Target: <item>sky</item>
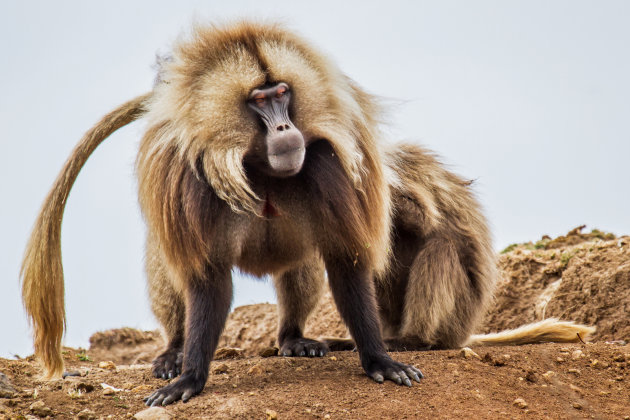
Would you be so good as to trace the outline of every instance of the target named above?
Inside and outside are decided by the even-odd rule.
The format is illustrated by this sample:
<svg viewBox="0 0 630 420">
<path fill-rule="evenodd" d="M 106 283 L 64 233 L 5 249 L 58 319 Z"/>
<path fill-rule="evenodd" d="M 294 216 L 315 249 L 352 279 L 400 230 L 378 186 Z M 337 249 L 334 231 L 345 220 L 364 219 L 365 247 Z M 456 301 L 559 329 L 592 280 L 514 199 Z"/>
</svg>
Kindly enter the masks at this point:
<svg viewBox="0 0 630 420">
<path fill-rule="evenodd" d="M 171 43 L 195 23 L 222 22 L 236 17 L 281 21 L 316 45 L 365 89 L 386 99 L 388 106 L 387 140 L 419 143 L 436 152 L 451 170 L 475 182 L 475 190 L 489 221 L 497 251 L 512 243 L 535 240 L 546 234 L 557 236 L 581 224 L 620 234 L 630 234 L 630 47 L 630 2 L 624 1 L 366 1 L 140 1 L 0 1 L 0 149 L 0 316 L 3 325 L 0 340 L 0 358 L 32 353 L 30 331 L 20 299 L 19 268 L 28 236 L 45 195 L 78 139 L 103 115 L 125 101 L 151 89 L 155 54 L 169 51 Z M 143 125 L 138 121 L 116 132 L 93 154 L 77 180 L 66 206 L 62 235 L 68 322 L 65 344 L 88 347 L 88 337 L 97 330 L 127 326 L 152 330 L 158 326 L 149 309 L 143 266 L 144 227 L 137 203 L 134 162 Z M 235 272 L 234 306 L 276 300 L 269 281 L 247 278 Z"/>
</svg>

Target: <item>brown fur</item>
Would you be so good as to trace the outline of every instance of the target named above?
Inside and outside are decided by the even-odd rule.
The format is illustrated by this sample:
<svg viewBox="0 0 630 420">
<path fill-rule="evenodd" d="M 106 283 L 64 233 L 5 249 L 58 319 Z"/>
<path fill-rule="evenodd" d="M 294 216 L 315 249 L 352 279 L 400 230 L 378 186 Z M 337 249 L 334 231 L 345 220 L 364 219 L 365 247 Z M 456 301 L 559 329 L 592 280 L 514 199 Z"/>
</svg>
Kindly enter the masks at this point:
<svg viewBox="0 0 630 420">
<path fill-rule="evenodd" d="M 167 335 L 168 347 L 154 362 L 154 375 L 181 377 L 147 398 L 149 404 L 165 404 L 190 398 L 204 387 L 211 358 L 228 312 L 232 293 L 230 269 L 235 266 L 254 275 L 272 274 L 278 293 L 280 316 L 279 341 L 284 355 L 323 355 L 327 350 L 325 344 L 302 337 L 303 326 L 319 295 L 325 268 L 335 301 L 356 342 L 365 371 L 378 382 L 388 379 L 409 385 L 422 375 L 417 369 L 391 360 L 385 352 L 381 326 L 391 345 L 405 343 L 438 347 L 455 347 L 466 341 L 488 302 L 496 277 L 494 259 L 486 224 L 465 182 L 443 169 L 426 151 L 407 144 L 383 153 L 378 130 L 379 110 L 374 100 L 311 46 L 278 26 L 243 22 L 223 27 L 196 28 L 189 38 L 178 43 L 170 57 L 162 61 L 153 91 L 118 108 L 89 131 L 71 155 L 44 204 L 28 246 L 22 269 L 24 303 L 35 327 L 35 349 L 50 376 L 59 376 L 63 368 L 59 349 L 65 321 L 59 234 L 64 204 L 78 172 L 97 145 L 118 128 L 145 114 L 148 125 L 137 158 L 140 204 L 148 227 L 146 265 L 152 308 Z M 300 172 L 288 178 L 271 176 L 246 160 L 266 147 L 266 134 L 246 104 L 252 90 L 284 82 L 291 88 L 290 117 L 303 136 L 306 152 Z"/>
<path fill-rule="evenodd" d="M 97 145 L 117 128 L 144 114 L 148 124 L 137 159 L 140 205 L 148 227 L 146 265 L 152 307 L 169 341 L 166 349 L 154 362 L 154 374 L 162 377 L 183 375 L 147 399 L 149 404 L 165 404 L 197 394 L 205 383 L 209 363 L 228 312 L 232 292 L 230 270 L 234 266 L 256 275 L 272 273 L 282 307 L 280 337 L 284 350 L 298 356 L 304 347 L 312 355 L 323 355 L 327 350 L 324 344 L 302 337 L 302 327 L 320 292 L 325 266 L 336 301 L 357 342 L 365 371 L 378 382 L 387 379 L 410 385 L 410 378 L 419 380 L 420 371 L 387 357 L 379 329 L 372 275 L 386 272 L 391 218 L 391 199 L 379 150 L 378 109 L 371 98 L 307 43 L 279 27 L 244 22 L 224 27 L 196 28 L 190 38 L 177 44 L 171 57 L 161 61 L 154 91 L 115 110 L 92 129 L 70 157 L 41 212 L 25 255 L 23 274 L 25 305 L 35 324 L 36 350 L 50 376 L 58 376 L 62 370 L 60 347 L 64 319 L 63 292 L 59 236 L 63 204 L 82 165 Z M 286 111 L 303 137 L 306 153 L 299 174 L 288 178 L 268 175 L 246 159 L 264 149 L 269 135 L 262 131 L 258 120 L 245 105 L 252 91 L 281 82 L 291 87 L 290 108 Z M 276 217 L 266 217 L 270 205 Z"/>
</svg>

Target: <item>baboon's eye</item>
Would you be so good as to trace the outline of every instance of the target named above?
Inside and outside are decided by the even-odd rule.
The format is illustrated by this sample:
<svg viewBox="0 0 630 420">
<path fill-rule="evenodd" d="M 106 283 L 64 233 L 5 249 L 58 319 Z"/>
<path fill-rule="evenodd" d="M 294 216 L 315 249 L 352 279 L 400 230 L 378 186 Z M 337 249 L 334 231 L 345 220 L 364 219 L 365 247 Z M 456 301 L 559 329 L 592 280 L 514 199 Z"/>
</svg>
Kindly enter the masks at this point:
<svg viewBox="0 0 630 420">
<path fill-rule="evenodd" d="M 265 95 L 262 93 L 260 93 L 253 97 L 254 102 L 259 106 L 263 106 L 265 103 L 265 99 L 266 101 Z"/>
</svg>

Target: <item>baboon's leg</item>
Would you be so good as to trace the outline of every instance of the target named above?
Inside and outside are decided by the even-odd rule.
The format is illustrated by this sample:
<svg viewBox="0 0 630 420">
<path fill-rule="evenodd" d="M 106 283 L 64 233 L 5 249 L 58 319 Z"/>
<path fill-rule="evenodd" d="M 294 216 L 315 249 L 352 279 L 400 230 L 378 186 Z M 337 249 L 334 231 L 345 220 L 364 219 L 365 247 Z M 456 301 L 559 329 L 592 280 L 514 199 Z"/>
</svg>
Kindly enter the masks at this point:
<svg viewBox="0 0 630 420">
<path fill-rule="evenodd" d="M 321 342 L 303 337 L 304 328 L 307 318 L 319 301 L 324 280 L 324 271 L 323 264 L 319 258 L 314 258 L 300 266 L 273 277 L 278 299 L 279 325 L 278 341 L 280 348 L 280 354 L 284 356 L 323 356 L 329 351 L 327 345 Z"/>
<path fill-rule="evenodd" d="M 419 381 L 422 376 L 421 372 L 413 366 L 394 361 L 386 352 L 385 346 L 381 334 L 378 313 L 374 292 L 374 285 L 371 271 L 354 264 L 346 259 L 339 259 L 331 258 L 326 261 L 329 282 L 336 305 L 342 318 L 348 327 L 357 347 L 362 365 L 368 376 L 377 382 L 383 382 L 386 378 L 400 384 L 411 386 L 411 380 Z"/>
<path fill-rule="evenodd" d="M 153 375 L 158 378 L 169 379 L 179 375 L 182 367 L 185 324 L 185 309 L 183 295 L 173 287 L 173 281 L 169 276 L 163 264 L 163 259 L 154 241 L 150 237 L 147 242 L 146 261 L 146 268 L 149 293 L 152 311 L 162 326 L 167 343 L 165 350 L 153 360 Z"/>
<path fill-rule="evenodd" d="M 207 267 L 203 276 L 188 279 L 184 287 L 184 295 L 186 311 L 186 325 L 183 364 L 181 376 L 176 380 L 161 388 L 145 399 L 146 404 L 151 406 L 166 405 L 178 400 L 186 401 L 201 391 L 207 381 L 210 362 L 219 341 L 220 335 L 225 325 L 232 298 L 232 285 L 230 269 L 225 267 Z"/>
<path fill-rule="evenodd" d="M 481 310 L 480 294 L 472 288 L 473 280 L 468 275 L 462 264 L 466 257 L 459 254 L 455 243 L 449 239 L 447 235 L 436 235 L 425 240 L 410 269 L 402 316 L 402 323 L 399 336 L 402 342 L 413 339 L 429 345 L 433 348 L 454 348 L 460 346 L 471 334 Z"/>
</svg>

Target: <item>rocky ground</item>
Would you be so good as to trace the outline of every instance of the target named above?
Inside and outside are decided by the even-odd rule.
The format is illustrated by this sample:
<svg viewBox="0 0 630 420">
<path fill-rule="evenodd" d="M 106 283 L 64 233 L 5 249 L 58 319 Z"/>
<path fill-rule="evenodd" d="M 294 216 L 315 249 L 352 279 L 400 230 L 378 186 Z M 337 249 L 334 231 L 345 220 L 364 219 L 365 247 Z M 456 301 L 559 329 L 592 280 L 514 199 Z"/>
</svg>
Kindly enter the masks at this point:
<svg viewBox="0 0 630 420">
<path fill-rule="evenodd" d="M 66 369 L 78 375 L 52 382 L 39 381 L 40 368 L 32 357 L 16 360 L 0 360 L 0 418 L 36 418 L 53 417 L 57 419 L 137 418 L 282 419 L 306 418 L 575 418 L 630 419 L 630 278 L 630 238 L 597 232 L 585 233 L 578 227 L 565 236 L 510 246 L 498 256 L 502 277 L 493 306 L 479 332 L 495 331 L 552 316 L 598 326 L 592 343 L 564 344 L 551 343 L 516 347 L 473 348 L 472 352 L 459 350 L 392 353 L 393 357 L 421 368 L 427 378 L 410 388 L 387 383 L 379 386 L 364 375 L 355 352 L 336 352 L 319 359 L 266 357 L 275 344 L 276 318 L 275 305 L 263 304 L 236 308 L 231 315 L 221 340 L 222 351 L 217 354 L 207 386 L 201 395 L 189 401 L 145 413 L 142 398 L 166 382 L 151 377 L 149 363 L 162 345 L 160 334 L 124 328 L 97 333 L 91 339 L 90 349 L 65 349 Z M 310 336 L 344 336 L 346 332 L 327 294 L 306 328 Z"/>
</svg>

